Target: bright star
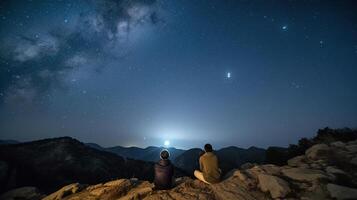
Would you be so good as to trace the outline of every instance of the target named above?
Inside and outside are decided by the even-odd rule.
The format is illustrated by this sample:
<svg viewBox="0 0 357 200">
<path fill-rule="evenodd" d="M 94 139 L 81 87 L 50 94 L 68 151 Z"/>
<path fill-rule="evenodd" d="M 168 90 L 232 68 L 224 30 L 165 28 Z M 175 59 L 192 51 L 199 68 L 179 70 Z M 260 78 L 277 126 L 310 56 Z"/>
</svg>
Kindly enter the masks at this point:
<svg viewBox="0 0 357 200">
<path fill-rule="evenodd" d="M 231 73 L 229 71 L 226 76 L 228 79 L 231 78 Z"/>
</svg>

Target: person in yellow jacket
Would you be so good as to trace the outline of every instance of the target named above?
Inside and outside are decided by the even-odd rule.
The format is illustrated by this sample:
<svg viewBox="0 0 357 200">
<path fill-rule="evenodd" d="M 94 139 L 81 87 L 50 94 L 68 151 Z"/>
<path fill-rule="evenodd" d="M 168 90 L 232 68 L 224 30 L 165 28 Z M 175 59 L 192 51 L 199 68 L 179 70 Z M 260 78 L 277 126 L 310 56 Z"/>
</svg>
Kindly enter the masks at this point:
<svg viewBox="0 0 357 200">
<path fill-rule="evenodd" d="M 216 183 L 220 181 L 221 171 L 219 168 L 218 164 L 218 160 L 217 156 L 213 153 L 213 149 L 211 144 L 207 144 L 204 146 L 205 152 L 199 159 L 200 169 L 201 170 L 195 170 L 194 172 L 194 176 L 198 179 L 208 184 Z"/>
</svg>

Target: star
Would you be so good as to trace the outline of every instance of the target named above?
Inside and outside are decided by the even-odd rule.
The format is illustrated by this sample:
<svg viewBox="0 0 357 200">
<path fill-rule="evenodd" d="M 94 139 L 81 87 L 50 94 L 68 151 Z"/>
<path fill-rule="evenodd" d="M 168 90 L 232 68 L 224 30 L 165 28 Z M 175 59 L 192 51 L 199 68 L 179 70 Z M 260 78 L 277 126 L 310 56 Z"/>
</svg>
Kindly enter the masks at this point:
<svg viewBox="0 0 357 200">
<path fill-rule="evenodd" d="M 228 80 L 229 79 L 231 78 L 231 73 L 229 71 L 226 76 Z"/>
<path fill-rule="evenodd" d="M 284 30 L 284 31 L 288 29 L 288 27 L 289 26 L 286 25 L 282 26 L 282 30 Z"/>
</svg>

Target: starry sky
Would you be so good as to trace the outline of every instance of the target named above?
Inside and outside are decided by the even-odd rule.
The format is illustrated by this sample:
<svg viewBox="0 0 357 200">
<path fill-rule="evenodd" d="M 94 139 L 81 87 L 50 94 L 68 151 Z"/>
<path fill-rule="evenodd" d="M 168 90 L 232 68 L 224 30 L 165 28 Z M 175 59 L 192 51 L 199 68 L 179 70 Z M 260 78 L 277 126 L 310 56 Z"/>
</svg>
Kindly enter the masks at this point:
<svg viewBox="0 0 357 200">
<path fill-rule="evenodd" d="M 313 136 L 320 127 L 357 127 L 357 3 L 353 1 L 297 1 L 179 0 L 175 1 L 153 0 L 51 0 L 1 0 L 0 5 L 0 138 L 23 141 L 62 136 L 72 136 L 84 142 L 95 142 L 103 146 L 123 145 L 144 147 L 153 145 L 162 146 L 167 139 L 171 146 L 182 148 L 200 147 L 208 141 L 218 148 L 231 145 L 243 147 L 255 146 L 264 147 L 275 145 L 286 146 L 290 143 L 296 143 L 299 138 Z"/>
</svg>

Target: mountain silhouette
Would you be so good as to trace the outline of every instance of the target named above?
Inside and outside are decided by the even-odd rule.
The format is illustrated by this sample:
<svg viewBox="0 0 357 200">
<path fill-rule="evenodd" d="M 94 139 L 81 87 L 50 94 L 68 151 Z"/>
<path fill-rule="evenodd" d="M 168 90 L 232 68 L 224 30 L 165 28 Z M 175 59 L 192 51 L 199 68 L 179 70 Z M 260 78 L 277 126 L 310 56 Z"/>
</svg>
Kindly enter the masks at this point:
<svg viewBox="0 0 357 200">
<path fill-rule="evenodd" d="M 116 154 L 125 158 L 132 158 L 132 159 L 148 161 L 155 162 L 159 159 L 160 152 L 164 149 L 168 149 L 170 153 L 170 158 L 171 160 L 175 160 L 177 156 L 181 155 L 185 150 L 173 148 L 174 147 L 167 148 L 150 146 L 146 148 L 132 147 L 128 147 L 114 146 L 116 147 L 105 148 L 105 150 Z"/>
<path fill-rule="evenodd" d="M 0 176 L 0 183 L 5 187 L 1 187 L 1 191 L 20 186 L 33 185 L 47 192 L 56 189 L 60 186 L 73 182 L 82 182 L 90 184 L 110 180 L 114 178 L 129 178 L 134 176 L 142 179 L 149 180 L 153 180 L 153 163 L 128 159 L 127 160 L 117 155 L 112 153 L 91 148 L 75 139 L 68 137 L 60 137 L 62 138 L 46 139 L 37 141 L 8 145 L 0 145 L 0 164 L 1 170 L 4 175 Z"/>
</svg>

